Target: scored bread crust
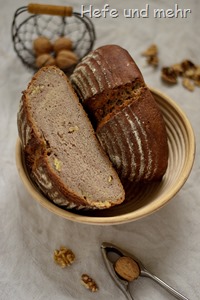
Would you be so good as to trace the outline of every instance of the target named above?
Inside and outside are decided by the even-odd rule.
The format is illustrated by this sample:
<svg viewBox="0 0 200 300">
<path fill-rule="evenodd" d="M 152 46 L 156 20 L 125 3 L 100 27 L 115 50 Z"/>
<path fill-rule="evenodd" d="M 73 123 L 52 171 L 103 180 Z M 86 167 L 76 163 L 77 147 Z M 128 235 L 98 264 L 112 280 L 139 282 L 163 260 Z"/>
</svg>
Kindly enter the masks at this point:
<svg viewBox="0 0 200 300">
<path fill-rule="evenodd" d="M 110 158 L 118 172 L 121 178 L 127 178 L 131 181 L 156 181 L 161 179 L 167 168 L 168 154 L 165 126 L 162 118 L 156 104 L 152 99 L 151 95 L 146 88 L 140 98 L 129 104 L 117 112 L 109 116 L 109 121 L 103 120 L 97 128 L 96 133 L 102 146 Z"/>
<path fill-rule="evenodd" d="M 146 181 L 161 180 L 166 171 L 168 162 L 168 149 L 167 134 L 163 117 L 159 108 L 153 96 L 145 83 L 142 75 L 135 62 L 127 51 L 119 46 L 115 45 L 105 45 L 93 51 L 84 58 L 76 67 L 71 77 L 71 81 L 74 88 L 81 99 L 92 121 L 100 142 L 121 177 L 133 181 Z"/>
<path fill-rule="evenodd" d="M 64 73 L 55 66 L 41 68 L 34 76 L 28 86 L 21 99 L 17 120 L 18 124 L 18 130 L 21 141 L 26 166 L 31 177 L 45 195 L 51 200 L 57 204 L 69 208 L 84 209 L 82 208 L 97 209 L 101 209 L 108 208 L 114 205 L 120 204 L 125 199 L 125 193 L 123 187 L 119 178 L 111 163 L 98 142 L 91 124 L 84 110 Z M 68 102 L 78 110 L 82 119 L 84 127 L 83 130 L 89 131 L 89 141 L 94 149 L 96 157 L 97 163 L 104 166 L 98 172 L 102 173 L 105 167 L 105 183 L 101 174 L 100 176 L 103 184 L 105 184 L 107 189 L 101 192 L 98 186 L 101 182 L 97 182 L 98 191 L 102 197 L 100 200 L 95 194 L 89 195 L 83 191 L 83 195 L 73 189 L 70 184 L 63 181 L 62 174 L 51 162 L 50 159 L 54 154 L 59 157 L 59 153 L 53 153 L 56 151 L 47 139 L 45 130 L 38 121 L 35 116 L 31 101 L 34 101 L 33 94 L 42 93 L 41 88 L 53 89 L 48 87 L 48 78 L 49 74 L 55 75 L 58 80 L 64 80 L 68 91 Z M 92 181 L 100 179 L 87 174 Z M 111 195 L 108 191 L 111 190 L 116 191 L 117 194 Z M 86 155 L 90 156 L 92 154 L 88 152 L 84 157 L 87 163 Z M 81 132 L 77 134 L 77 138 L 81 139 Z M 69 122 L 63 113 L 64 121 Z M 65 143 L 67 143 L 67 127 L 66 134 Z M 80 163 L 83 157 L 78 157 Z M 43 100 L 42 95 L 37 97 L 41 97 L 41 103 Z M 66 161 L 66 165 L 68 157 L 66 153 Z M 63 111 L 67 108 L 63 106 Z M 41 113 L 41 118 L 45 117 Z M 108 182 L 110 177 L 112 182 Z M 56 142 L 57 136 L 54 137 Z M 77 186 L 80 184 L 77 181 Z M 73 178 L 73 184 L 75 184 Z"/>
</svg>

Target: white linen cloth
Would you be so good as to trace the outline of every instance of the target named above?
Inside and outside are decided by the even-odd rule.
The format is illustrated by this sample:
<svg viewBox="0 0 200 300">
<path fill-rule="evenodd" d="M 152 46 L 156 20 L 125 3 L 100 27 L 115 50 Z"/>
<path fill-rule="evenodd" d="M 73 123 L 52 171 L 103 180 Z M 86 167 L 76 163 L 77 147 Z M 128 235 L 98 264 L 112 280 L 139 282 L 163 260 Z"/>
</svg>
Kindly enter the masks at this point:
<svg viewBox="0 0 200 300">
<path fill-rule="evenodd" d="M 95 26 L 97 38 L 94 48 L 106 44 L 118 44 L 127 49 L 136 61 L 142 72 L 147 84 L 164 92 L 176 101 L 188 116 L 195 132 L 197 149 L 193 169 L 187 181 L 179 193 L 164 207 L 157 212 L 136 222 L 112 226 L 94 226 L 76 223 L 61 218 L 48 211 L 33 200 L 24 187 L 16 170 L 15 157 L 15 145 L 17 137 L 16 117 L 21 93 L 26 87 L 32 76 L 31 72 L 23 66 L 13 49 L 11 37 L 11 25 L 14 13 L 17 8 L 28 4 L 28 1 L 1 0 L 0 21 L 0 31 L 1 35 L 0 48 L 0 101 L 1 105 L 0 148 L 1 173 L 0 178 L 0 300 L 25 300 L 29 299 L 40 300 L 58 300 L 125 299 L 125 297 L 109 276 L 103 262 L 100 250 L 100 246 L 103 241 L 111 242 L 133 253 L 140 258 L 150 270 L 192 300 L 200 300 L 200 191 L 199 187 L 200 169 L 200 123 L 199 119 L 200 105 L 200 89 L 196 88 L 194 92 L 190 92 L 182 87 L 181 83 L 170 88 L 160 80 L 160 70 L 162 66 L 167 66 L 181 61 L 186 58 L 191 60 L 200 65 L 200 1 L 143 1 L 107 1 L 111 9 L 117 9 L 119 17 L 115 18 L 109 17 L 91 18 Z M 140 278 L 131 284 L 131 292 L 135 300 L 147 300 L 175 299 L 149 279 Z M 53 262 L 53 250 L 65 245 L 73 250 L 76 256 L 76 262 L 67 269 L 62 269 Z M 173 8 L 176 2 L 180 8 L 192 9 L 186 18 L 155 18 L 152 14 L 154 8 L 168 9 Z M 145 59 L 140 53 L 153 43 L 157 44 L 159 51 L 160 67 L 155 70 L 150 66 L 145 66 Z M 72 5 L 77 12 L 81 12 L 81 5 L 93 5 L 94 9 L 103 7 L 103 1 L 55 1 L 49 0 L 36 2 L 63 5 Z M 149 3 L 150 16 L 146 18 L 124 18 L 123 13 L 124 8 L 135 8 L 142 9 Z M 86 273 L 96 280 L 100 290 L 96 293 L 91 293 L 81 285 L 80 278 L 82 273 Z"/>
</svg>

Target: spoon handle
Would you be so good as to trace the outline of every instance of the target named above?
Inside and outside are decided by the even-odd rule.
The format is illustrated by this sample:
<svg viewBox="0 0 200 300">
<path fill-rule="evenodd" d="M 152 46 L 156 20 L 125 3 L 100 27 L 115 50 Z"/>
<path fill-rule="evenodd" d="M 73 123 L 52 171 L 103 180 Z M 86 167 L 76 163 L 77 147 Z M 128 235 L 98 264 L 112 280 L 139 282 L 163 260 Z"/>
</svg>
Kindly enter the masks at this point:
<svg viewBox="0 0 200 300">
<path fill-rule="evenodd" d="M 167 291 L 171 294 L 177 299 L 180 300 L 189 300 L 188 298 L 181 294 L 173 288 L 159 278 L 153 274 L 152 274 L 147 271 L 145 271 L 145 274 L 143 276 L 151 278 L 153 280 L 161 286 Z"/>
</svg>

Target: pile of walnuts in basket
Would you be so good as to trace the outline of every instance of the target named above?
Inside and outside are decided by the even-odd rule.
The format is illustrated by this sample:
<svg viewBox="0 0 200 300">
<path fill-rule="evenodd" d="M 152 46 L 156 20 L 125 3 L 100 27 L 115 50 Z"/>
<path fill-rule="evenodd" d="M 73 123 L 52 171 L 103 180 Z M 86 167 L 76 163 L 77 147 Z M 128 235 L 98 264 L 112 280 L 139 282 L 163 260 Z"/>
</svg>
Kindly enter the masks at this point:
<svg viewBox="0 0 200 300">
<path fill-rule="evenodd" d="M 33 41 L 33 46 L 35 57 L 35 65 L 39 68 L 43 67 L 44 66 L 55 65 L 64 70 L 65 69 L 69 68 L 74 65 L 78 63 L 78 59 L 77 55 L 73 52 L 73 44 L 70 38 L 66 37 L 61 37 L 57 38 L 54 42 L 51 42 L 48 38 L 44 36 L 40 36 Z"/>
</svg>

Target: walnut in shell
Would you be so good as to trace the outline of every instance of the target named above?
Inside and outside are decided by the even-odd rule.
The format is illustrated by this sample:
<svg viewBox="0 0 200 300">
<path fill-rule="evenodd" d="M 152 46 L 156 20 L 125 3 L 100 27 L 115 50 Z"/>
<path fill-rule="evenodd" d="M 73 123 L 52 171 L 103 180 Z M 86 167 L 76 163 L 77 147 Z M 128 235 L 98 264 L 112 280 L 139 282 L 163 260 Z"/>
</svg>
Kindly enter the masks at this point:
<svg viewBox="0 0 200 300">
<path fill-rule="evenodd" d="M 138 265 L 132 258 L 124 256 L 122 256 L 115 262 L 114 267 L 117 274 L 124 279 L 128 281 L 132 281 L 136 279 L 137 279 L 140 274 L 140 269 Z"/>
<path fill-rule="evenodd" d="M 39 55 L 36 59 L 36 63 L 35 61 L 37 67 L 40 68 L 44 66 L 46 66 L 55 65 L 56 63 L 55 58 L 53 57 L 49 54 L 46 53 L 44 54 Z"/>
<path fill-rule="evenodd" d="M 53 48 L 52 45 L 51 41 L 46 37 L 42 36 L 41 36 L 37 38 L 33 41 L 33 48 L 35 52 L 36 56 L 41 55 L 39 54 L 49 53 L 51 52 Z"/>
<path fill-rule="evenodd" d="M 66 37 L 60 37 L 54 42 L 53 46 L 55 53 L 57 53 L 61 51 L 62 50 L 72 50 L 72 43 L 71 39 L 70 39 Z"/>
<path fill-rule="evenodd" d="M 75 53 L 69 50 L 63 50 L 59 52 L 56 58 L 56 64 L 60 69 L 64 69 L 68 68 L 73 65 L 77 63 L 78 62 L 78 58 Z"/>
</svg>

